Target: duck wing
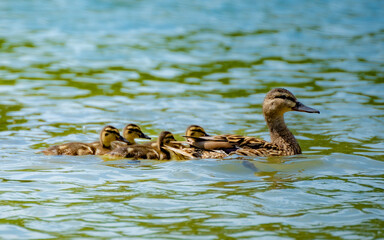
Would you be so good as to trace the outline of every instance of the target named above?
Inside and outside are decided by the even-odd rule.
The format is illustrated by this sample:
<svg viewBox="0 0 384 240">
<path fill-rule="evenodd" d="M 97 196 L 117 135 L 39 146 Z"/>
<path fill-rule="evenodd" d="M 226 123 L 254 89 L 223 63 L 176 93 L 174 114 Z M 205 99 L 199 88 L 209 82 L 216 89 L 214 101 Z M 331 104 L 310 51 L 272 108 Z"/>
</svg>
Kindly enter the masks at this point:
<svg viewBox="0 0 384 240">
<path fill-rule="evenodd" d="M 191 137 L 186 137 L 191 139 L 192 137 L 193 141 L 189 141 L 190 145 L 194 147 L 206 150 L 223 150 L 227 152 L 230 152 L 236 150 L 239 140 L 240 139 L 232 137 L 229 135 L 215 135 L 217 136 L 213 136 Z"/>
<path fill-rule="evenodd" d="M 231 153 L 231 154 L 235 154 L 245 156 L 252 156 L 250 157 L 259 156 L 263 157 L 274 156 L 281 156 L 285 155 L 283 151 L 282 150 L 266 148 L 253 149 L 251 148 L 241 148 L 237 150 Z"/>
<path fill-rule="evenodd" d="M 280 156 L 285 155 L 283 150 L 281 149 L 276 145 L 271 143 L 264 140 L 253 137 L 245 137 L 244 141 L 239 145 L 239 149 L 238 149 L 232 153 L 235 154 L 246 156 Z"/>
</svg>

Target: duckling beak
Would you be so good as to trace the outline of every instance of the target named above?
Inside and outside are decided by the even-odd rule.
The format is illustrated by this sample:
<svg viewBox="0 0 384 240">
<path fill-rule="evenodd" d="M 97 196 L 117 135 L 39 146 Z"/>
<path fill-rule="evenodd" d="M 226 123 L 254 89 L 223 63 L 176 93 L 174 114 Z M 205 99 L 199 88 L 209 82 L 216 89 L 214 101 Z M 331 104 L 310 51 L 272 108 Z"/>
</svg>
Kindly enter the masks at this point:
<svg viewBox="0 0 384 240">
<path fill-rule="evenodd" d="M 117 140 L 118 141 L 120 141 L 125 142 L 130 144 L 130 142 L 126 139 L 120 135 L 118 135 Z"/>
<path fill-rule="evenodd" d="M 140 136 L 140 138 L 149 139 L 150 139 L 152 138 L 147 135 L 143 133 L 141 133 Z"/>
<path fill-rule="evenodd" d="M 316 113 L 320 114 L 320 111 L 316 109 L 309 107 L 305 105 L 300 102 L 296 102 L 296 106 L 291 109 L 294 111 L 304 112 L 311 113 Z"/>
</svg>

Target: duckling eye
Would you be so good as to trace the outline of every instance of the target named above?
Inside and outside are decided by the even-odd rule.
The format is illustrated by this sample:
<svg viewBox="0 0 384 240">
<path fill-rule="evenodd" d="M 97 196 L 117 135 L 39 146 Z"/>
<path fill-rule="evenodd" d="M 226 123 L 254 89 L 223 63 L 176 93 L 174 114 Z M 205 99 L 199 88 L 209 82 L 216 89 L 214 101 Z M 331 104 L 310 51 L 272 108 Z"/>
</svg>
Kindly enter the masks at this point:
<svg viewBox="0 0 384 240">
<path fill-rule="evenodd" d="M 106 136 L 107 136 L 110 134 L 108 133 L 103 134 Z"/>
<path fill-rule="evenodd" d="M 131 134 L 133 132 L 130 130 L 129 129 L 128 134 Z"/>
</svg>

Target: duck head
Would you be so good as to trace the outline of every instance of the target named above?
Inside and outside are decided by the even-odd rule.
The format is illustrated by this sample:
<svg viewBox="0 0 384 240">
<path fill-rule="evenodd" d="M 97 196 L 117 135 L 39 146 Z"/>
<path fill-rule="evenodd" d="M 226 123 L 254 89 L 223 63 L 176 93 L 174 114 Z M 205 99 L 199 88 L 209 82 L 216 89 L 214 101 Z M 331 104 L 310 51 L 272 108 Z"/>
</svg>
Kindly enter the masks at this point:
<svg viewBox="0 0 384 240">
<path fill-rule="evenodd" d="M 263 112 L 265 116 L 278 117 L 289 111 L 295 111 L 311 113 L 319 113 L 321 112 L 313 108 L 309 107 L 298 101 L 294 95 L 289 91 L 283 88 L 275 88 L 268 92 L 264 100 L 263 105 Z"/>
<path fill-rule="evenodd" d="M 151 139 L 148 135 L 144 134 L 139 126 L 135 124 L 127 124 L 123 130 L 123 134 L 124 138 L 128 140 L 129 143 L 134 144 L 135 142 L 135 138 L 138 138 Z"/>
<path fill-rule="evenodd" d="M 129 141 L 125 139 L 125 138 L 121 136 L 118 129 L 112 126 L 108 125 L 109 126 L 104 127 L 101 132 L 100 135 L 100 141 L 103 146 L 103 147 L 110 148 L 113 141 L 120 141 L 129 143 Z"/>
</svg>

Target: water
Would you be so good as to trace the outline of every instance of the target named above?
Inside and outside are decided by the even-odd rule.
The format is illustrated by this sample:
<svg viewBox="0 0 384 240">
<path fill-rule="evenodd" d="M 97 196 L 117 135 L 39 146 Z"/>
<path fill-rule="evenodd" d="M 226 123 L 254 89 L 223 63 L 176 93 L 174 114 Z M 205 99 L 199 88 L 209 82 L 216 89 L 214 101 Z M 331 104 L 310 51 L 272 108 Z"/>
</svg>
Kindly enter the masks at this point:
<svg viewBox="0 0 384 240">
<path fill-rule="evenodd" d="M 384 88 L 384 5 L 382 1 L 228 1 L 129 1 L 83 0 L 79 1 L 1 0 L 0 5 L 0 239 L 85 239 L 317 239 L 384 239 L 384 174 L 383 92 Z M 301 144 L 304 155 L 272 158 L 232 158 L 221 160 L 170 161 L 166 162 L 121 160 L 108 162 L 97 156 L 70 157 L 66 156 L 44 156 L 38 152 L 51 145 L 72 141 L 92 142 L 98 138 L 98 131 L 107 123 L 120 128 L 131 122 L 140 125 L 146 133 L 155 138 L 162 129 L 172 131 L 179 140 L 189 124 L 202 125 L 209 134 L 234 133 L 270 139 L 261 111 L 261 104 L 266 92 L 275 87 L 287 87 L 305 104 L 320 110 L 322 114 L 286 113 L 286 122 Z"/>
</svg>

